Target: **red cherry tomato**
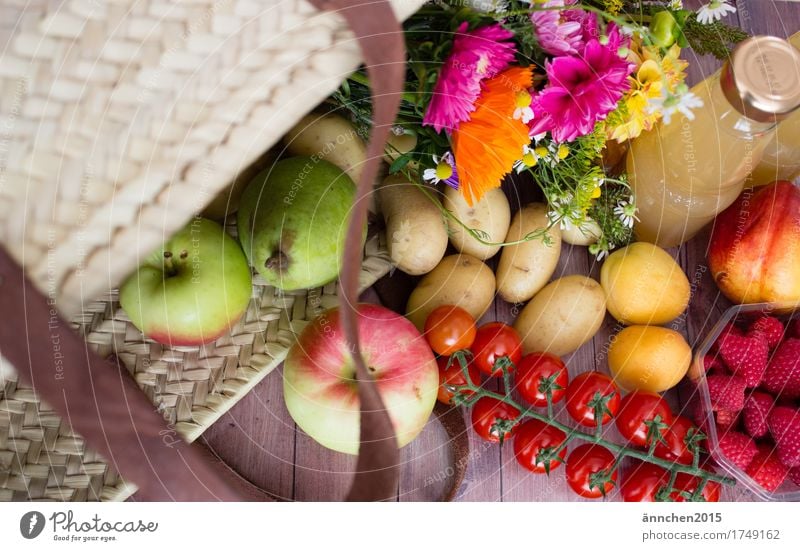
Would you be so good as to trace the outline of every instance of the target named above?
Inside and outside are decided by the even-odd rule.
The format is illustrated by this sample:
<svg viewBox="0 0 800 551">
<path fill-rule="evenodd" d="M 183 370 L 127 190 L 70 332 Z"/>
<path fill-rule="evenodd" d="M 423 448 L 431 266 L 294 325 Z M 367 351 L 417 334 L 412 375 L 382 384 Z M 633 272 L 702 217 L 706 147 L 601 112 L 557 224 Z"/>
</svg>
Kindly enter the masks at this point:
<svg viewBox="0 0 800 551">
<path fill-rule="evenodd" d="M 610 474 L 610 479 L 606 481 L 597 480 L 602 476 L 597 473 L 607 472 L 613 467 L 615 460 L 614 454 L 602 446 L 588 443 L 575 448 L 568 457 L 566 468 L 566 478 L 569 485 L 576 494 L 585 498 L 596 499 L 609 494 L 614 487 L 617 479 L 617 471 L 615 468 Z"/>
<path fill-rule="evenodd" d="M 567 369 L 562 360 L 553 354 L 545 353 L 534 353 L 523 357 L 517 366 L 515 382 L 520 395 L 525 401 L 534 406 L 543 407 L 547 405 L 547 395 L 540 388 L 544 380 L 553 377 L 553 381 L 558 388 L 552 390 L 552 402 L 557 403 L 563 398 L 569 381 Z"/>
<path fill-rule="evenodd" d="M 521 466 L 534 473 L 544 473 L 556 469 L 563 461 L 566 455 L 566 447 L 560 450 L 556 456 L 550 458 L 548 467 L 543 459 L 537 456 L 543 450 L 547 448 L 557 448 L 566 440 L 566 433 L 537 419 L 529 419 L 517 428 L 514 441 L 514 453 L 517 461 Z"/>
<path fill-rule="evenodd" d="M 691 464 L 693 460 L 693 454 L 687 446 L 686 439 L 689 431 L 693 429 L 697 430 L 694 424 L 688 419 L 682 416 L 677 416 L 670 427 L 663 435 L 665 442 L 660 442 L 656 447 L 654 454 L 658 457 L 670 461 L 687 465 Z"/>
<path fill-rule="evenodd" d="M 681 502 L 688 501 L 688 498 L 681 494 L 682 491 L 691 494 L 697 490 L 700 478 L 684 473 L 678 473 L 673 487 L 674 491 L 670 493 L 670 500 L 677 502 Z M 702 493 L 704 501 L 709 502 L 719 502 L 721 491 L 721 485 L 717 482 L 708 480 L 703 488 Z"/>
<path fill-rule="evenodd" d="M 497 430 L 496 423 L 499 421 L 515 421 L 518 417 L 520 413 L 516 408 L 492 397 L 485 396 L 481 398 L 473 405 L 472 412 L 472 424 L 475 431 L 481 438 L 490 442 L 496 443 L 501 441 L 501 436 L 504 441 L 514 436 L 517 427 L 514 425 L 506 432 L 502 434 Z"/>
<path fill-rule="evenodd" d="M 566 401 L 567 411 L 574 420 L 583 426 L 596 427 L 594 409 L 590 404 L 597 394 L 604 397 L 609 397 L 606 406 L 608 410 L 603 417 L 603 425 L 607 424 L 618 412 L 620 401 L 620 394 L 619 390 L 610 377 L 595 371 L 591 371 L 579 375 L 570 382 L 566 391 Z"/>
<path fill-rule="evenodd" d="M 470 351 L 474 354 L 474 362 L 483 373 L 490 376 L 502 376 L 502 369 L 494 367 L 496 362 L 500 357 L 508 357 L 515 366 L 520 362 L 522 355 L 522 347 L 519 335 L 511 326 L 500 322 L 492 322 L 479 327 Z"/>
<path fill-rule="evenodd" d="M 666 470 L 658 466 L 648 463 L 637 461 L 629 467 L 623 475 L 620 488 L 624 502 L 652 502 L 656 501 L 656 493 L 667 484 L 669 480 L 669 475 Z"/>
<path fill-rule="evenodd" d="M 616 425 L 621 435 L 637 446 L 648 446 L 648 428 L 645 422 L 654 420 L 658 415 L 662 423 L 668 426 L 672 423 L 672 412 L 666 401 L 660 395 L 650 392 L 635 390 L 622 398 L 619 412 L 616 418 Z M 663 428 L 662 435 L 667 431 Z"/>
<path fill-rule="evenodd" d="M 450 358 L 441 356 L 437 359 L 437 363 L 439 370 L 439 381 L 440 381 L 437 398 L 441 402 L 448 405 L 452 404 L 452 399 L 454 392 L 446 386 L 458 387 L 468 384 L 458 361 L 455 358 L 448 369 L 447 365 Z M 468 366 L 469 378 L 473 384 L 480 385 L 481 383 L 480 373 L 471 362 Z M 462 394 L 469 396 L 475 392 L 466 390 Z"/>
<path fill-rule="evenodd" d="M 434 352 L 440 355 L 449 356 L 459 350 L 468 349 L 472 344 L 476 335 L 475 321 L 471 314 L 462 308 L 452 305 L 442 305 L 433 310 L 428 316 L 425 322 L 424 331 L 426 339 Z"/>
</svg>

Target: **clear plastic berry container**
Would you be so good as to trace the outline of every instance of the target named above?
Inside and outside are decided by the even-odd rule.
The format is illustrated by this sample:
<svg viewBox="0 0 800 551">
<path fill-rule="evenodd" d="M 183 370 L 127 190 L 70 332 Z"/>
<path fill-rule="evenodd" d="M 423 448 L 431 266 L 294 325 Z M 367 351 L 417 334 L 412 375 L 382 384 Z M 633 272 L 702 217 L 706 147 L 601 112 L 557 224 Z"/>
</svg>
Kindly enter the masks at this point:
<svg viewBox="0 0 800 551">
<path fill-rule="evenodd" d="M 723 433 L 717 427 L 707 383 L 704 359 L 707 355 L 715 356 L 713 346 L 724 329 L 731 323 L 741 323 L 756 319 L 761 315 L 768 314 L 781 320 L 786 328 L 789 322 L 800 318 L 800 306 L 774 303 L 757 303 L 729 307 L 716 324 L 700 343 L 696 349 L 692 365 L 687 376 L 695 387 L 691 406 L 697 408 L 695 416 L 707 435 L 709 450 L 712 458 L 721 469 L 737 480 L 737 485 L 746 488 L 760 499 L 766 501 L 800 501 L 800 487 L 787 477 L 783 484 L 773 491 L 768 491 L 722 453 L 719 447 L 719 440 Z M 734 430 L 744 431 L 739 418 L 739 428 Z M 800 406 L 796 400 L 794 406 Z"/>
</svg>

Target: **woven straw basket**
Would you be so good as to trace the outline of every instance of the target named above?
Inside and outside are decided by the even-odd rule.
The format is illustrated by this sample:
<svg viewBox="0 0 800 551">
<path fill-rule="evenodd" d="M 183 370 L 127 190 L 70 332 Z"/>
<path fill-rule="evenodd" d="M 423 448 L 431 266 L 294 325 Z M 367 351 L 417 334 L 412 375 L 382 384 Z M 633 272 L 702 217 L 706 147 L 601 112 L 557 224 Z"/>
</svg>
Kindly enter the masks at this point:
<svg viewBox="0 0 800 551">
<path fill-rule="evenodd" d="M 252 303 L 231 334 L 203 347 L 166 347 L 142 337 L 118 306 L 116 287 L 146 255 L 179 229 L 274 144 L 300 118 L 328 96 L 360 62 L 359 46 L 342 17 L 333 11 L 320 11 L 306 1 L 206 0 L 66 0 L 59 4 L 43 0 L 5 0 L 0 8 L 0 230 L 0 243 L 23 270 L 33 285 L 100 357 L 115 354 L 156 409 L 185 441 L 192 441 L 281 362 L 303 324 L 337 301 L 337 284 L 302 292 L 282 293 L 255 276 Z M 23 381 L 7 359 L 0 356 L 0 501 L 27 499 L 72 500 L 123 500 L 137 490 L 98 454 Z M 365 249 L 359 286 L 367 288 L 391 268 L 380 234 L 372 232 Z M 421 0 L 395 1 L 396 17 L 405 18 L 422 4 Z"/>
</svg>

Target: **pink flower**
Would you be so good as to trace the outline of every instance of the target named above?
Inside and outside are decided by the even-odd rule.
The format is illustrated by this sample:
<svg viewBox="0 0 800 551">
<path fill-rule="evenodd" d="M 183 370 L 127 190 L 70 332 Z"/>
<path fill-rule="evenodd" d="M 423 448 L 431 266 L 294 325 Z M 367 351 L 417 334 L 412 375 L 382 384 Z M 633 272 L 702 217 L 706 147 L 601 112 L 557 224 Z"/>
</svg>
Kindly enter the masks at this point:
<svg viewBox="0 0 800 551">
<path fill-rule="evenodd" d="M 475 108 L 474 104 L 481 92 L 481 81 L 494 76 L 508 67 L 515 55 L 515 46 L 510 40 L 514 35 L 499 24 L 488 25 L 466 33 L 469 24 L 465 22 L 459 26 L 452 50 L 441 70 L 423 120 L 424 125 L 433 126 L 438 133 L 443 129 L 451 131 L 457 128 L 459 123 L 468 120 Z"/>
<path fill-rule="evenodd" d="M 618 54 L 619 48 L 628 42 L 620 36 L 617 26 L 609 25 L 608 42 L 604 45 L 597 39 L 589 40 L 579 56 L 560 56 L 544 64 L 549 84 L 534 98 L 532 107 L 535 116 L 530 127 L 531 136 L 547 131 L 551 132 L 554 140 L 559 143 L 571 141 L 592 131 L 597 121 L 604 119 L 617 105 L 618 100 L 629 87 L 627 79 L 634 66 Z"/>
<path fill-rule="evenodd" d="M 592 21 L 586 21 L 587 11 L 573 9 L 557 11 L 553 9 L 544 9 L 532 13 L 530 17 L 533 24 L 536 36 L 542 50 L 551 55 L 558 56 L 570 54 L 575 55 L 583 49 L 585 41 L 584 36 L 584 26 Z M 565 7 L 565 0 L 546 0 L 540 7 L 547 8 Z M 567 0 L 568 5 L 574 4 L 574 0 Z M 596 18 L 594 26 L 596 30 Z"/>
</svg>

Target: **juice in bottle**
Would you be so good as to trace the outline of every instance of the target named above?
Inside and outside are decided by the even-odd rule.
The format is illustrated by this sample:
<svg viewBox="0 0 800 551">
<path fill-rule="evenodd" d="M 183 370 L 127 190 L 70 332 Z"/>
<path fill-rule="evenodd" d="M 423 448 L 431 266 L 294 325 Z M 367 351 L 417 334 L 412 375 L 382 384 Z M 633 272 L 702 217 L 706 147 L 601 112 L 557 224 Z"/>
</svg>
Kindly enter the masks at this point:
<svg viewBox="0 0 800 551">
<path fill-rule="evenodd" d="M 751 176 L 753 185 L 764 185 L 777 180 L 791 180 L 800 175 L 800 109 L 788 118 L 778 124 L 773 137 L 765 148 L 760 162 L 755 168 Z M 794 47 L 800 49 L 800 31 L 788 39 Z"/>
<path fill-rule="evenodd" d="M 632 141 L 627 160 L 627 172 L 635 194 L 639 220 L 634 227 L 637 239 L 668 247 L 679 245 L 689 239 L 737 198 L 748 175 L 758 163 L 778 120 L 785 118 L 800 105 L 800 53 L 786 41 L 775 37 L 761 36 L 749 38 L 739 44 L 721 70 L 691 89 L 703 102 L 703 107 L 694 110 L 693 117 L 677 116 L 668 124 L 661 123 Z"/>
</svg>

